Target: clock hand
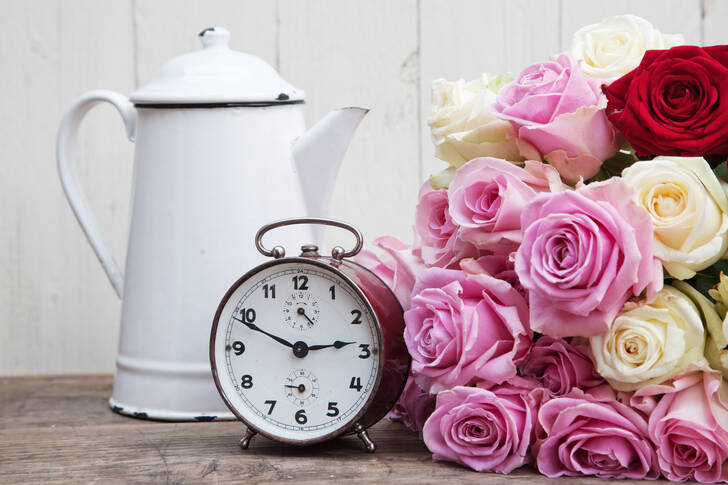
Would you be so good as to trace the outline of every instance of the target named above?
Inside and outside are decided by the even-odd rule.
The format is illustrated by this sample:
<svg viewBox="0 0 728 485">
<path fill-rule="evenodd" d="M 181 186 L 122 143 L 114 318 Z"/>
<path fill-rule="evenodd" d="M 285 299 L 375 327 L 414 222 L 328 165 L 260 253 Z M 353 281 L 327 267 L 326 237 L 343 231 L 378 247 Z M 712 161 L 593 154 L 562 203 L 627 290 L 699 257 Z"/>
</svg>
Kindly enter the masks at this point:
<svg viewBox="0 0 728 485">
<path fill-rule="evenodd" d="M 336 340 L 333 344 L 323 345 L 317 345 L 309 346 L 308 349 L 309 351 L 318 350 L 326 348 L 333 347 L 337 349 L 339 349 L 347 345 L 353 344 L 357 342 L 344 342 Z"/>
<path fill-rule="evenodd" d="M 251 330 L 260 332 L 266 335 L 276 341 L 288 347 L 293 348 L 293 344 L 282 338 L 267 332 L 263 330 L 256 325 L 250 322 L 249 323 L 234 316 L 232 318 L 242 323 L 247 326 Z"/>
<path fill-rule="evenodd" d="M 309 317 L 306 313 L 304 308 L 303 307 L 299 307 L 297 311 L 298 314 L 304 316 L 313 327 L 314 323 Z"/>
<path fill-rule="evenodd" d="M 304 384 L 301 384 L 297 385 L 284 385 L 284 388 L 291 388 L 296 389 L 300 392 L 304 392 L 305 390 L 305 386 Z"/>
</svg>

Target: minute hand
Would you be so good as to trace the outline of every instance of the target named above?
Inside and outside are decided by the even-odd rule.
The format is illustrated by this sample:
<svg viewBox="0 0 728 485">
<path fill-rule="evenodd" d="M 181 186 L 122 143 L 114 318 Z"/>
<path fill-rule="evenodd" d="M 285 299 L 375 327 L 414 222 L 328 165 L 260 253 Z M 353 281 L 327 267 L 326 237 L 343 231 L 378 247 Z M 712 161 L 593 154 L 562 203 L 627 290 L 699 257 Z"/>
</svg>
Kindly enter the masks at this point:
<svg viewBox="0 0 728 485">
<path fill-rule="evenodd" d="M 292 348 L 293 344 L 282 338 L 265 331 L 256 325 L 250 322 L 245 321 L 233 316 L 232 318 L 242 323 L 252 330 L 262 333 L 285 346 Z"/>
<path fill-rule="evenodd" d="M 344 346 L 356 343 L 357 342 L 344 342 L 336 340 L 333 344 L 321 345 L 313 345 L 307 348 L 311 351 L 318 350 L 326 348 L 333 347 L 337 349 L 344 347 Z"/>
</svg>

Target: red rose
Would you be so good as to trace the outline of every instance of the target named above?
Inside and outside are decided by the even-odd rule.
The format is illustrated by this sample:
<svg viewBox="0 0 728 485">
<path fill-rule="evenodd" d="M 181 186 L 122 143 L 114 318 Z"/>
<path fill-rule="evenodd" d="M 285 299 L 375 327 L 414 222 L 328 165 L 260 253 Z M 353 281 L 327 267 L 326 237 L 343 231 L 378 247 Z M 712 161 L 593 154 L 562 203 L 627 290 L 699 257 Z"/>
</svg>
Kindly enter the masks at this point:
<svg viewBox="0 0 728 485">
<path fill-rule="evenodd" d="M 680 46 L 667 50 L 653 50 L 647 51 L 638 67 L 609 85 L 601 87 L 608 100 L 606 112 L 610 121 L 628 139 L 638 156 L 645 157 L 655 155 L 691 156 L 728 155 L 728 46 L 721 45 L 703 48 L 692 46 Z"/>
</svg>

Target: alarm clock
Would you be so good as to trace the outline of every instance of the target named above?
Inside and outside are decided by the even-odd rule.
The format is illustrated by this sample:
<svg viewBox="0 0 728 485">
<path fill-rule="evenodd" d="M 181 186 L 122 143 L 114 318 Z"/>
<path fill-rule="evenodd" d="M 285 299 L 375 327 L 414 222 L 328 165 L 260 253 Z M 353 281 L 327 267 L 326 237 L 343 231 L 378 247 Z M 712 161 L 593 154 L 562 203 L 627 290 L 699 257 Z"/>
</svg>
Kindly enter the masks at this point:
<svg viewBox="0 0 728 485">
<path fill-rule="evenodd" d="M 255 236 L 255 246 L 260 253 L 273 259 L 250 270 L 236 281 L 223 297 L 215 314 L 210 339 L 210 359 L 215 384 L 226 405 L 246 426 L 247 430 L 239 445 L 245 450 L 255 433 L 291 445 L 311 445 L 345 434 L 355 434 L 363 441 L 367 451 L 374 452 L 375 445 L 366 430 L 386 415 L 401 394 L 409 372 L 410 358 L 403 339 L 404 323 L 402 307 L 388 286 L 370 270 L 348 259 L 361 251 L 363 240 L 359 230 L 345 222 L 315 218 L 298 218 L 279 221 L 263 226 Z M 286 257 L 285 247 L 275 245 L 270 251 L 263 246 L 263 237 L 269 230 L 295 224 L 318 224 L 339 227 L 352 233 L 356 240 L 355 248 L 347 251 L 340 246 L 334 247 L 330 257 L 320 255 L 316 245 L 304 244 L 298 257 Z"/>
</svg>

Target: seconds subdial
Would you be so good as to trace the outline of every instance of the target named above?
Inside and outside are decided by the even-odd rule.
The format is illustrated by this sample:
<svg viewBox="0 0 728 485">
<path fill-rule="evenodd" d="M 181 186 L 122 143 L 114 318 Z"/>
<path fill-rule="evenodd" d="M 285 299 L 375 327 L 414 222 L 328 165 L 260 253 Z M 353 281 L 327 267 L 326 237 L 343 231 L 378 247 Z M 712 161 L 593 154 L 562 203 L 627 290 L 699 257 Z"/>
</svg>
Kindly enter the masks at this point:
<svg viewBox="0 0 728 485">
<path fill-rule="evenodd" d="M 309 371 L 305 369 L 296 369 L 286 378 L 284 386 L 284 391 L 287 397 L 294 405 L 301 406 L 306 406 L 312 403 L 318 397 L 319 391 L 318 379 Z"/>
<path fill-rule="evenodd" d="M 303 331 L 313 327 L 318 321 L 320 313 L 320 305 L 316 298 L 309 292 L 295 291 L 284 301 L 283 310 L 285 323 L 295 329 Z"/>
</svg>

